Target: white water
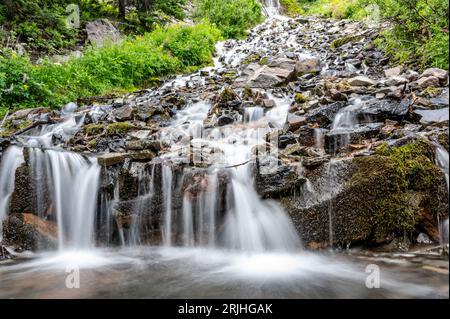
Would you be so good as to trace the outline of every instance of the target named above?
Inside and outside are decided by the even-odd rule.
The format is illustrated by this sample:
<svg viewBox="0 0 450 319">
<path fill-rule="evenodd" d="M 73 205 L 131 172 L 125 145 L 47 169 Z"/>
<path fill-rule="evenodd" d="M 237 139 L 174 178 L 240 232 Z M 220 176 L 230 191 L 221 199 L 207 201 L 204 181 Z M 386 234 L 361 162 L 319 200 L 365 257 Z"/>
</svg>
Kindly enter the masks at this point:
<svg viewBox="0 0 450 319">
<path fill-rule="evenodd" d="M 436 148 L 436 158 L 438 166 L 441 168 L 445 175 L 447 186 L 447 190 L 449 190 L 449 154 L 445 148 L 440 145 Z M 448 217 L 441 223 L 440 227 L 441 239 L 442 243 L 449 243 L 449 221 Z"/>
<path fill-rule="evenodd" d="M 55 218 L 58 226 L 58 245 L 60 251 L 69 248 L 79 249 L 91 247 L 94 233 L 94 220 L 96 209 L 100 169 L 96 159 L 84 157 L 79 154 L 54 150 L 43 150 L 33 147 L 30 151 L 30 163 L 34 177 L 38 177 L 35 184 L 38 199 L 43 205 L 43 210 L 36 213 L 45 218 Z M 50 198 L 50 203 L 44 201 L 47 191 Z"/>
<path fill-rule="evenodd" d="M 264 12 L 265 12 L 267 16 L 271 17 L 275 16 L 280 15 L 280 1 L 278 0 L 263 0 L 263 2 Z"/>
<path fill-rule="evenodd" d="M 14 189 L 15 177 L 15 170 L 24 162 L 23 155 L 23 151 L 21 147 L 11 146 L 3 155 L 1 158 L 0 167 L 0 244 L 2 240 L 3 229 L 2 225 L 4 220 L 8 214 L 9 210 L 10 199 Z"/>
</svg>

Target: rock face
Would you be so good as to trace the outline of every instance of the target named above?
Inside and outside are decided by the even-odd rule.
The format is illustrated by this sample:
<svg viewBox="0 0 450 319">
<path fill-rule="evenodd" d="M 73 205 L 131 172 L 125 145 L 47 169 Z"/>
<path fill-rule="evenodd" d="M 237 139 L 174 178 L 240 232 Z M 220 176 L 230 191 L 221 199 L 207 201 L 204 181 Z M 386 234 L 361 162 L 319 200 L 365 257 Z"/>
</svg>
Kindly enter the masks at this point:
<svg viewBox="0 0 450 319">
<path fill-rule="evenodd" d="M 445 179 L 442 173 L 433 164 L 429 159 L 422 159 L 427 167 L 422 173 L 428 176 L 429 180 L 422 184 L 412 181 L 405 181 L 393 157 L 374 155 L 372 156 L 334 161 L 329 164 L 310 171 L 307 176 L 311 184 L 310 189 L 305 189 L 295 195 L 282 197 L 281 202 L 289 212 L 302 237 L 303 241 L 312 247 L 325 247 L 331 244 L 344 247 L 350 244 L 363 243 L 377 245 L 389 242 L 398 235 L 398 231 L 404 227 L 417 234 L 422 232 L 426 234 L 435 242 L 439 242 L 439 235 L 436 215 L 446 216 L 448 202 Z M 402 186 L 395 184 L 404 182 L 408 183 Z M 404 150 L 412 147 L 407 145 Z M 405 179 L 414 178 L 412 175 Z"/>
<path fill-rule="evenodd" d="M 121 36 L 119 31 L 113 26 L 109 20 L 105 19 L 102 19 L 87 23 L 86 27 L 87 37 L 88 41 L 93 45 L 97 47 L 102 47 L 108 42 L 117 42 L 121 40 Z"/>
<path fill-rule="evenodd" d="M 51 222 L 45 221 L 34 215 L 30 214 L 16 214 L 8 217 L 3 226 L 4 240 L 6 245 L 10 245 L 16 247 L 16 250 L 29 250 L 33 251 L 40 250 L 54 250 L 57 246 L 57 228 L 55 224 Z"/>
</svg>

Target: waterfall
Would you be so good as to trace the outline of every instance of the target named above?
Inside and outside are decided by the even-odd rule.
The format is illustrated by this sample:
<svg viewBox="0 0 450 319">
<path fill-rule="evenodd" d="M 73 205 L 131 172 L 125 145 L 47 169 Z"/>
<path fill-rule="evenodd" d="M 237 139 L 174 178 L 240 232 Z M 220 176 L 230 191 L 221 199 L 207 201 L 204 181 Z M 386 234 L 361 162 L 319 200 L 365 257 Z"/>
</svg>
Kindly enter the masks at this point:
<svg viewBox="0 0 450 319">
<path fill-rule="evenodd" d="M 56 220 L 58 228 L 58 250 L 71 249 L 83 249 L 88 248 L 92 245 L 93 240 L 98 189 L 99 185 L 100 168 L 95 158 L 88 158 L 78 154 L 56 150 L 44 150 L 37 148 L 30 148 L 30 159 L 31 171 L 36 192 L 37 214 L 44 219 L 51 219 Z"/>
<path fill-rule="evenodd" d="M 300 247 L 300 241 L 292 223 L 284 210 L 276 202 L 261 199 L 255 189 L 253 178 L 252 149 L 257 146 L 265 144 L 265 136 L 271 129 L 267 123 L 271 123 L 276 127 L 281 127 L 286 119 L 290 101 L 280 98 L 274 98 L 276 106 L 264 115 L 263 111 L 258 117 L 262 120 L 261 128 L 250 125 L 244 125 L 240 122 L 222 127 L 206 128 L 202 126 L 211 107 L 208 103 L 200 102 L 188 106 L 174 118 L 168 128 L 161 132 L 161 138 L 171 145 L 171 151 L 163 157 L 174 161 L 179 160 L 185 163 L 190 162 L 190 158 L 201 159 L 203 164 L 208 164 L 209 168 L 205 169 L 188 168 L 183 170 L 184 187 L 181 191 L 182 204 L 179 209 L 169 203 L 175 189 L 173 183 L 174 176 L 170 168 L 163 165 L 162 172 L 162 193 L 166 202 L 163 211 L 163 238 L 166 245 L 179 245 L 187 247 L 200 246 L 219 247 L 241 251 L 255 252 L 274 251 L 291 251 Z M 199 150 L 203 149 L 214 149 L 215 154 L 208 159 L 208 154 L 181 154 L 180 150 Z M 183 143 L 189 140 L 191 145 L 202 145 L 202 148 L 189 147 Z M 244 117 L 244 123 L 249 119 Z"/>
<path fill-rule="evenodd" d="M 269 17 L 276 16 L 280 14 L 280 1 L 278 0 L 263 0 L 263 6 L 265 14 Z"/>
<path fill-rule="evenodd" d="M 436 161 L 437 165 L 441 168 L 445 175 L 447 186 L 447 190 L 449 190 L 449 154 L 445 148 L 440 145 L 437 145 L 436 152 Z M 440 226 L 441 239 L 442 243 L 448 243 L 449 241 L 449 221 L 448 217 L 440 224 L 439 228 Z"/>
<path fill-rule="evenodd" d="M 10 198 L 14 189 L 15 178 L 15 174 L 16 170 L 24 161 L 23 156 L 23 152 L 22 148 L 16 146 L 12 146 L 4 153 L 0 163 L 0 244 L 2 240 L 3 229 L 2 225 L 3 221 L 8 214 L 9 210 Z"/>
</svg>

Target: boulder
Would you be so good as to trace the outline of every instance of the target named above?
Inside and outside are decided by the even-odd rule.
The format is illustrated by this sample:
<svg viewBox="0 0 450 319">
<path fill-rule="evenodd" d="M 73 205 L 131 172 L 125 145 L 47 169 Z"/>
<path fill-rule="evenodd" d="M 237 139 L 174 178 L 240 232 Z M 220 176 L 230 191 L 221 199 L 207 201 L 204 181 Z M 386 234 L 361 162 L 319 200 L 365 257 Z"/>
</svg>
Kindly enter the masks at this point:
<svg viewBox="0 0 450 319">
<path fill-rule="evenodd" d="M 124 162 L 126 158 L 126 154 L 124 153 L 108 153 L 98 156 L 97 158 L 99 165 L 107 167 L 110 166 L 123 163 Z"/>
<path fill-rule="evenodd" d="M 448 77 L 448 71 L 442 69 L 436 68 L 428 68 L 430 69 L 426 69 L 420 76 L 420 79 L 424 78 L 433 77 L 438 79 L 441 85 L 445 85 L 447 83 Z"/>
<path fill-rule="evenodd" d="M 295 131 L 307 123 L 307 119 L 303 116 L 300 116 L 288 113 L 287 120 L 286 119 L 285 130 L 288 131 L 293 132 Z"/>
<path fill-rule="evenodd" d="M 366 87 L 373 86 L 377 84 L 377 82 L 365 76 L 357 76 L 348 80 L 348 84 L 351 86 L 361 86 Z"/>
<path fill-rule="evenodd" d="M 448 216 L 448 200 L 445 176 L 435 164 L 430 152 L 433 148 L 432 144 L 410 143 L 398 151 L 406 157 L 407 161 L 401 157 L 397 158 L 393 155 L 375 155 L 351 158 L 333 159 L 327 164 L 305 171 L 304 175 L 309 181 L 309 186 L 298 192 L 281 196 L 281 203 L 286 209 L 306 246 L 311 247 L 327 247 L 331 241 L 333 246 L 346 247 L 354 245 L 378 245 L 391 242 L 396 238 L 403 238 L 406 230 L 426 233 L 434 242 L 439 240 L 438 224 L 435 216 L 440 215 L 442 220 Z M 404 169 L 411 170 L 417 163 L 419 170 L 405 179 L 403 175 Z M 417 174 L 423 177 L 417 179 Z"/>
<path fill-rule="evenodd" d="M 234 86 L 237 87 L 262 88 L 269 88 L 279 86 L 291 80 L 295 80 L 296 78 L 295 61 L 287 58 L 281 58 L 270 62 L 266 65 L 262 66 L 256 63 L 249 64 L 242 72 L 240 77 L 236 79 Z"/>
<path fill-rule="evenodd" d="M 86 24 L 87 40 L 93 45 L 97 47 L 103 47 L 106 43 L 111 42 L 117 42 L 121 40 L 121 36 L 119 31 L 113 26 L 109 20 L 105 19 L 101 19 L 99 20 L 93 21 Z"/>
<path fill-rule="evenodd" d="M 347 146 L 349 144 L 361 144 L 364 140 L 377 137 L 384 125 L 383 123 L 371 123 L 367 124 L 360 124 L 353 128 L 349 129 L 342 129 L 329 131 L 325 136 L 325 149 L 328 154 L 336 154 L 340 148 Z"/>
<path fill-rule="evenodd" d="M 420 116 L 420 123 L 425 124 L 447 124 L 448 126 L 449 118 L 449 107 L 435 110 L 415 110 L 414 113 Z"/>
<path fill-rule="evenodd" d="M 300 76 L 313 73 L 314 74 L 319 73 L 322 69 L 320 61 L 318 58 L 310 57 L 305 57 L 307 58 L 302 58 L 298 61 L 297 62 L 295 66 L 295 71 L 298 77 L 299 76 Z"/>
<path fill-rule="evenodd" d="M 417 86 L 423 89 L 425 89 L 429 87 L 439 87 L 440 85 L 440 83 L 439 78 L 438 78 L 434 76 L 428 76 L 426 77 L 422 77 L 416 82 Z"/>
<path fill-rule="evenodd" d="M 385 76 L 388 77 L 393 77 L 400 76 L 402 74 L 403 70 L 404 69 L 400 66 L 396 66 L 398 67 L 389 68 L 385 70 L 384 71 Z"/>
<path fill-rule="evenodd" d="M 309 114 L 307 117 L 307 123 L 316 123 L 323 127 L 328 125 L 333 122 L 336 115 L 346 104 L 345 102 L 337 102 L 330 104 L 321 106 L 309 112 Z"/>
<path fill-rule="evenodd" d="M 15 215 L 11 215 L 4 221 L 3 228 L 4 244 L 15 247 L 15 249 L 19 251 L 28 250 L 34 251 L 39 250 L 53 250 L 57 248 L 57 226 L 53 222 L 44 220 L 32 214 L 19 214 Z"/>
</svg>

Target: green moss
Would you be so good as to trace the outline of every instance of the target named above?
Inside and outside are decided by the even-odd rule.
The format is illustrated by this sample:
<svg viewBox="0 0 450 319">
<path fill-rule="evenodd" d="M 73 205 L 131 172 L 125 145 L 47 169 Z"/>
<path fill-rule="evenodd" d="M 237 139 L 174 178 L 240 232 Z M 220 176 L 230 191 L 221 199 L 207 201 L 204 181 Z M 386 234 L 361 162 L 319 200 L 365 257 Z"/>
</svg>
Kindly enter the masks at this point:
<svg viewBox="0 0 450 319">
<path fill-rule="evenodd" d="M 92 149 L 96 147 L 97 147 L 97 143 L 98 143 L 96 139 L 92 139 L 94 140 L 89 141 L 87 145 L 88 147 L 88 148 Z"/>
<path fill-rule="evenodd" d="M 101 134 L 104 130 L 104 125 L 102 124 L 88 124 L 90 125 L 85 125 L 83 128 L 84 133 L 89 136 L 90 135 L 94 135 Z"/>
<path fill-rule="evenodd" d="M 360 36 L 348 36 L 340 38 L 339 38 L 335 40 L 330 44 L 330 48 L 332 49 L 336 49 L 350 42 L 356 42 L 361 40 L 363 38 Z"/>
<path fill-rule="evenodd" d="M 242 63 L 245 65 L 247 65 L 253 63 L 259 62 L 261 58 L 258 54 L 254 53 L 252 54 L 245 59 L 244 59 Z"/>
<path fill-rule="evenodd" d="M 426 96 L 431 97 L 435 97 L 442 93 L 442 89 L 433 87 L 429 86 L 431 87 L 426 88 L 422 93 Z"/>
<path fill-rule="evenodd" d="M 13 121 L 6 121 L 3 126 L 4 131 L 3 129 L 0 133 L 0 137 L 4 137 L 2 138 L 8 137 L 21 130 L 29 126 L 33 123 L 32 120 L 25 119 L 27 120 L 23 120 L 16 124 L 15 125 Z"/>
<path fill-rule="evenodd" d="M 120 122 L 118 123 L 112 123 L 107 126 L 107 134 L 110 135 L 125 133 L 129 131 L 135 127 L 131 124 L 127 122 Z"/>
<path fill-rule="evenodd" d="M 219 102 L 222 103 L 226 103 L 232 101 L 234 101 L 238 96 L 236 92 L 231 88 L 230 87 L 226 87 L 220 94 L 219 98 Z"/>
<path fill-rule="evenodd" d="M 445 181 L 440 170 L 434 163 L 434 155 L 433 146 L 425 141 L 420 140 L 400 147 L 391 148 L 385 143 L 376 149 L 376 155 L 367 157 L 355 158 L 355 162 L 358 168 L 357 172 L 353 175 L 349 183 L 360 202 L 358 209 L 360 214 L 365 216 L 373 226 L 373 239 L 379 240 L 393 234 L 401 235 L 414 229 L 420 217 L 421 211 L 426 210 L 435 217 L 446 214 L 447 210 L 445 188 Z"/>
<path fill-rule="evenodd" d="M 304 94 L 300 93 L 296 93 L 295 96 L 295 102 L 298 104 L 303 104 L 307 102 L 308 100 L 306 96 Z"/>
<path fill-rule="evenodd" d="M 268 57 L 263 57 L 259 62 L 260 65 L 266 65 L 268 61 Z"/>
</svg>

